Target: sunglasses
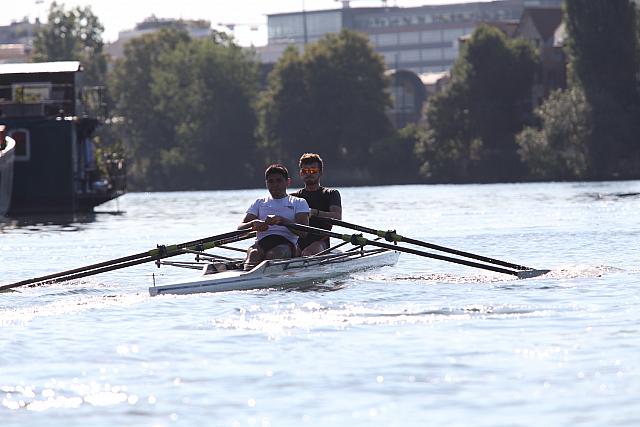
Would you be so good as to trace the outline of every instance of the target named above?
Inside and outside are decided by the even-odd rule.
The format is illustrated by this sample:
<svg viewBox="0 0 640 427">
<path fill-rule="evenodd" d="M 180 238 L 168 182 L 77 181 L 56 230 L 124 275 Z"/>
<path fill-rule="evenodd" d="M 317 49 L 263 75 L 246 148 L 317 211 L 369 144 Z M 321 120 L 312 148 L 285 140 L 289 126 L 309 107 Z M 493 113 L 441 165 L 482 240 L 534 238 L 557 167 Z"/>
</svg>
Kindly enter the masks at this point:
<svg viewBox="0 0 640 427">
<path fill-rule="evenodd" d="M 315 174 L 320 172 L 322 170 L 319 168 L 301 168 L 300 171 L 304 174 Z"/>
</svg>

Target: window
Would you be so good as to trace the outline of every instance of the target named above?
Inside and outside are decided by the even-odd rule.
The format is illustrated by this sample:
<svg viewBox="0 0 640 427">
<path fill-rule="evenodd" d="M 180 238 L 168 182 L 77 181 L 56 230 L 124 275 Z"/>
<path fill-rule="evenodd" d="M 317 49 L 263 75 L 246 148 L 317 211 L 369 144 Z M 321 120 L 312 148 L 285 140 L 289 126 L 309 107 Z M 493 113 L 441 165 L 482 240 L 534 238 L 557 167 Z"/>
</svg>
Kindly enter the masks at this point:
<svg viewBox="0 0 640 427">
<path fill-rule="evenodd" d="M 436 49 L 423 49 L 422 52 L 422 59 L 425 60 L 437 60 L 442 59 L 442 49 L 438 48 Z"/>
<path fill-rule="evenodd" d="M 397 33 L 393 33 L 389 34 L 378 34 L 377 37 L 377 46 L 393 46 L 398 44 L 398 37 Z"/>
<path fill-rule="evenodd" d="M 21 129 L 15 129 L 8 132 L 8 135 L 15 140 L 16 144 L 14 155 L 15 155 L 14 160 L 17 161 L 30 161 L 30 134 L 28 130 L 20 128 Z"/>
<path fill-rule="evenodd" d="M 408 32 L 406 33 L 399 33 L 399 43 L 404 45 L 411 44 L 418 44 L 420 41 L 420 33 L 418 32 Z"/>
<path fill-rule="evenodd" d="M 342 26 L 342 22 L 340 12 L 331 12 L 329 13 L 315 13 L 311 14 L 309 13 L 305 14 L 307 22 L 307 27 L 308 35 L 322 36 L 328 33 L 340 32 Z"/>
<path fill-rule="evenodd" d="M 440 30 L 433 30 L 429 31 L 422 31 L 421 34 L 422 43 L 437 43 L 442 41 L 442 31 Z"/>
<path fill-rule="evenodd" d="M 393 85 L 391 89 L 391 93 L 393 105 L 393 112 L 413 112 L 415 109 L 415 95 L 410 87 L 409 89 L 403 85 Z"/>
<path fill-rule="evenodd" d="M 299 14 L 298 16 L 286 16 L 270 17 L 268 24 L 268 33 L 269 39 L 293 38 L 297 35 L 303 34 L 303 23 L 302 18 Z"/>
<path fill-rule="evenodd" d="M 411 62 L 420 61 L 420 50 L 407 50 L 399 52 L 399 58 L 400 62 Z"/>
<path fill-rule="evenodd" d="M 443 36 L 444 40 L 448 41 L 453 40 L 457 40 L 457 39 L 465 34 L 465 29 L 448 29 L 443 31 Z"/>
<path fill-rule="evenodd" d="M 393 68 L 397 68 L 397 66 L 399 59 L 399 53 L 397 52 L 383 52 L 381 53 L 384 57 L 385 62 L 389 67 Z"/>
<path fill-rule="evenodd" d="M 446 59 L 456 59 L 458 56 L 458 49 L 457 47 L 453 47 L 451 48 L 444 48 L 443 51 L 443 58 Z"/>
</svg>

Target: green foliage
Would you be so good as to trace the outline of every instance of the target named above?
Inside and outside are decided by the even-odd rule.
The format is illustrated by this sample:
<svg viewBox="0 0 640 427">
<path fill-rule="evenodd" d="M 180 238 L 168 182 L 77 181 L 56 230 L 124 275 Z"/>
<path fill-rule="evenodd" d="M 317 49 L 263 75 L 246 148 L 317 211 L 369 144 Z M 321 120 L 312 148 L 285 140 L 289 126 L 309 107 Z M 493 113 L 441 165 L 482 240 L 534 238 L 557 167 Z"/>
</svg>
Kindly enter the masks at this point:
<svg viewBox="0 0 640 427">
<path fill-rule="evenodd" d="M 90 7 L 76 7 L 67 11 L 63 4 L 59 4 L 54 1 L 50 6 L 48 17 L 48 24 L 43 26 L 35 36 L 33 60 L 37 62 L 78 60 L 83 64 L 85 82 L 89 85 L 99 85 L 105 83 L 107 68 L 107 58 L 103 50 L 104 44 L 102 38 L 104 28 L 96 15 L 94 15 Z"/>
<path fill-rule="evenodd" d="M 531 90 L 538 61 L 537 53 L 530 44 L 522 40 L 508 40 L 501 31 L 493 27 L 480 25 L 463 47 L 461 54 L 452 71 L 452 82 L 446 91 L 432 98 L 426 109 L 426 119 L 427 131 L 423 140 L 418 143 L 417 151 L 423 162 L 422 173 L 431 180 L 458 182 L 481 181 L 501 181 L 518 179 L 521 175 L 521 167 L 514 138 L 531 117 Z"/>
<path fill-rule="evenodd" d="M 425 114 L 427 123 L 426 130 L 421 136 L 416 144 L 416 153 L 422 162 L 420 169 L 421 174 L 431 182 L 467 182 L 471 179 L 470 162 L 480 160 L 477 153 L 479 142 L 473 140 L 470 129 L 469 109 L 463 107 L 469 104 L 468 95 L 461 84 L 455 83 L 446 91 L 436 95 L 430 99 L 425 110 Z"/>
<path fill-rule="evenodd" d="M 420 167 L 419 161 L 415 154 L 415 145 L 420 138 L 423 132 L 417 125 L 408 125 L 385 138 L 377 141 L 371 145 L 368 165 L 371 172 L 371 177 L 375 180 L 372 184 L 401 184 L 421 181 L 418 171 Z"/>
<path fill-rule="evenodd" d="M 252 55 L 244 52 L 224 35 L 216 34 L 210 39 L 191 39 L 186 33 L 173 29 L 164 29 L 132 40 L 125 47 L 124 59 L 117 62 L 113 70 L 111 85 L 117 101 L 117 110 L 122 119 L 121 131 L 126 137 L 133 160 L 131 164 L 132 187 L 147 189 L 197 189 L 237 187 L 250 183 L 254 176 L 253 172 L 255 144 L 254 133 L 257 121 L 253 103 L 256 97 L 258 77 L 257 65 Z"/>
<path fill-rule="evenodd" d="M 160 67 L 161 56 L 188 44 L 189 38 L 186 33 L 173 30 L 164 30 L 135 38 L 125 45 L 123 59 L 117 61 L 110 76 L 110 89 L 116 103 L 117 124 L 119 133 L 126 139 L 129 153 L 132 160 L 129 164 L 130 179 L 131 188 L 163 188 L 158 185 L 164 174 L 161 167 L 161 150 L 168 150 L 173 146 L 175 139 L 171 118 L 163 115 L 156 107 L 160 101 L 156 97 L 157 92 L 152 91 L 153 82 L 152 75 L 154 70 Z"/>
<path fill-rule="evenodd" d="M 590 177 L 598 179 L 620 176 L 637 176 L 637 172 L 631 171 L 624 165 L 629 156 L 640 156 L 640 144 L 638 140 L 638 110 L 640 102 L 637 77 L 639 70 L 638 64 L 637 25 L 635 6 L 628 0 L 566 0 L 566 22 L 570 55 L 570 73 L 572 85 L 582 87 L 592 112 L 592 131 L 587 140 L 591 157 Z"/>
<path fill-rule="evenodd" d="M 570 64 L 573 82 L 583 87 L 588 100 L 605 95 L 612 97 L 625 106 L 637 103 L 636 76 L 638 69 L 638 57 L 636 41 L 636 13 L 634 3 L 628 0 L 566 0 L 566 23 L 569 37 L 568 44 L 571 59 Z"/>
<path fill-rule="evenodd" d="M 321 153 L 324 159 L 338 167 L 347 167 L 355 162 L 366 161 L 371 143 L 389 135 L 391 128 L 384 110 L 390 103 L 382 58 L 372 50 L 366 37 L 354 32 L 344 30 L 339 34 L 329 34 L 318 42 L 308 46 L 303 56 L 293 50 L 287 51 L 279 61 L 269 79 L 268 88 L 260 103 L 261 124 L 260 133 L 273 158 L 293 165 L 301 153 L 310 151 Z"/>
<path fill-rule="evenodd" d="M 532 178 L 560 180 L 585 178 L 589 165 L 589 154 L 587 144 L 588 137 L 591 131 L 591 112 L 583 92 L 579 87 L 564 91 L 555 91 L 535 112 L 542 125 L 540 129 L 528 127 L 518 135 L 517 142 L 520 147 L 519 153 L 523 162 L 528 166 Z"/>
<path fill-rule="evenodd" d="M 313 129 L 309 126 L 311 110 L 307 92 L 307 82 L 305 78 L 305 67 L 298 51 L 293 47 L 289 47 L 285 51 L 269 75 L 268 88 L 259 100 L 261 142 L 267 162 L 282 161 L 291 165 L 295 164 L 295 156 L 302 151 L 313 151 L 305 146 L 305 142 L 309 140 Z"/>
</svg>

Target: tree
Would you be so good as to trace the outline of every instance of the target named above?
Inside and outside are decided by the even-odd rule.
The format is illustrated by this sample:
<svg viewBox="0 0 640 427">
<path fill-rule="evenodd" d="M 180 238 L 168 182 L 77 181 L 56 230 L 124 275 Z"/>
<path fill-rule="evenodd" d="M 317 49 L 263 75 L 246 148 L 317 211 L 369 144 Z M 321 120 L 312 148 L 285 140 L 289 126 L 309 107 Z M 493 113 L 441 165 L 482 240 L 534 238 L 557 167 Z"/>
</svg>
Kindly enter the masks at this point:
<svg viewBox="0 0 640 427">
<path fill-rule="evenodd" d="M 372 172 L 372 184 L 396 184 L 415 183 L 421 181 L 419 173 L 420 164 L 415 154 L 415 146 L 423 131 L 417 125 L 411 124 L 394 132 L 389 136 L 373 143 L 370 148 L 369 159 L 368 165 Z"/>
<path fill-rule="evenodd" d="M 109 85 L 115 101 L 117 121 L 120 135 L 127 141 L 126 145 L 130 156 L 129 170 L 131 188 L 148 189 L 163 188 L 165 174 L 161 169 L 162 152 L 171 148 L 176 140 L 172 118 L 164 116 L 156 109 L 159 102 L 158 96 L 162 96 L 161 91 L 153 90 L 153 74 L 159 67 L 163 55 L 187 45 L 190 39 L 186 32 L 165 29 L 130 40 L 124 47 L 124 57 L 116 62 L 110 77 Z"/>
<path fill-rule="evenodd" d="M 572 85 L 581 87 L 591 108 L 593 125 L 592 132 L 588 139 L 591 162 L 590 174 L 592 178 L 609 178 L 625 172 L 620 163 L 633 153 L 640 154 L 640 144 L 637 137 L 638 108 L 639 100 L 637 74 L 639 70 L 638 65 L 637 24 L 635 6 L 628 0 L 566 0 L 566 23 L 570 56 L 570 80 Z"/>
<path fill-rule="evenodd" d="M 538 62 L 538 55 L 528 42 L 519 39 L 509 40 L 498 28 L 480 25 L 462 48 L 461 54 L 452 70 L 452 82 L 447 90 L 431 99 L 425 111 L 427 130 L 424 140 L 418 144 L 418 151 L 423 161 L 423 172 L 433 180 L 477 181 L 501 181 L 517 179 L 521 174 L 521 165 L 518 158 L 515 136 L 530 119 L 532 111 L 531 92 L 534 76 Z"/>
<path fill-rule="evenodd" d="M 318 151 L 327 162 L 345 168 L 363 165 L 366 161 L 370 144 L 389 135 L 391 128 L 384 110 L 390 103 L 382 58 L 373 51 L 365 36 L 344 29 L 340 34 L 329 34 L 315 44 L 309 45 L 302 56 L 291 49 L 281 59 L 270 76 L 267 90 L 261 102 L 261 134 L 266 144 L 285 162 L 292 165 L 303 151 Z"/>
<path fill-rule="evenodd" d="M 438 94 L 430 99 L 425 109 L 425 131 L 416 143 L 416 153 L 421 162 L 420 173 L 431 182 L 469 182 L 472 178 L 471 163 L 479 161 L 478 152 L 482 142 L 474 139 L 472 135 L 468 108 L 463 108 L 470 103 L 467 99 L 468 94 L 463 85 L 455 81 L 446 91 Z"/>
<path fill-rule="evenodd" d="M 304 151 L 313 151 L 305 146 L 305 142 L 309 140 L 314 129 L 308 125 L 312 120 L 312 114 L 305 75 L 305 67 L 302 59 L 297 49 L 293 47 L 288 47 L 276 64 L 268 79 L 268 88 L 259 101 L 261 143 L 264 149 L 267 163 L 281 160 L 290 164 L 295 160 L 295 154 Z"/>
<path fill-rule="evenodd" d="M 524 163 L 528 166 L 532 178 L 539 179 L 584 179 L 588 170 L 590 158 L 586 141 L 591 131 L 591 112 L 584 94 L 580 88 L 573 88 L 565 91 L 555 91 L 536 111 L 536 115 L 541 123 L 541 129 L 529 127 L 518 135 L 517 141 L 520 148 L 519 153 Z"/>
<path fill-rule="evenodd" d="M 102 38 L 104 27 L 93 13 L 90 7 L 75 7 L 67 12 L 63 4 L 59 4 L 54 1 L 50 6 L 47 23 L 36 34 L 34 42 L 34 51 L 33 58 L 34 62 L 78 60 L 84 65 L 84 77 L 87 85 L 101 85 L 105 83 L 107 68 L 107 58 L 103 50 L 104 44 Z"/>
<path fill-rule="evenodd" d="M 254 103 L 257 97 L 258 69 L 256 60 L 223 35 L 217 35 L 212 38 L 192 40 L 187 49 L 175 51 L 164 57 L 159 68 L 154 74 L 153 89 L 161 103 L 156 107 L 164 116 L 173 117 L 176 142 L 169 153 L 183 161 L 173 164 L 174 168 L 169 175 L 173 177 L 183 177 L 184 183 L 174 179 L 180 188 L 230 188 L 255 184 L 255 154 L 256 148 L 255 134 L 257 120 Z"/>
<path fill-rule="evenodd" d="M 243 52 L 234 42 L 218 32 L 208 39 L 191 39 L 186 32 L 169 28 L 131 40 L 125 47 L 124 58 L 115 64 L 111 82 L 117 103 L 121 133 L 127 141 L 132 156 L 131 171 L 133 188 L 146 189 L 202 189 L 236 187 L 247 184 L 253 177 L 256 117 L 254 107 L 257 89 L 257 65 L 252 54 Z"/>
</svg>

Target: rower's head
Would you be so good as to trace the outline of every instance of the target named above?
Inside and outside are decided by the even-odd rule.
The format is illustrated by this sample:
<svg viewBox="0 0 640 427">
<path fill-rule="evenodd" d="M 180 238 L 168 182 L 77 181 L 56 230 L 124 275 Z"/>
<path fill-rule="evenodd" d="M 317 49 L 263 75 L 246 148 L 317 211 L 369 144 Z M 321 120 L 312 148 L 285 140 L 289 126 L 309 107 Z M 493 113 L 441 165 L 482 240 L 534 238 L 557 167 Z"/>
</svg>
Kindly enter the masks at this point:
<svg viewBox="0 0 640 427">
<path fill-rule="evenodd" d="M 287 195 L 286 191 L 291 182 L 287 168 L 281 164 L 270 164 L 265 171 L 265 180 L 267 188 L 273 198 L 282 198 Z"/>
<path fill-rule="evenodd" d="M 323 160 L 318 154 L 314 153 L 306 153 L 301 156 L 299 162 L 300 176 L 303 180 L 307 186 L 312 185 L 317 185 L 322 175 L 323 167 Z"/>
</svg>

